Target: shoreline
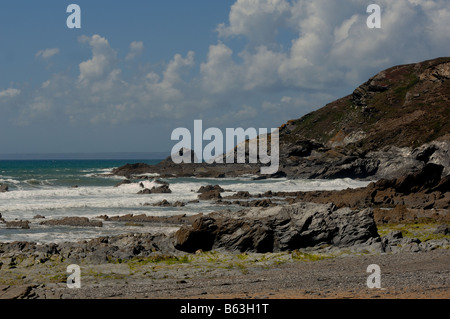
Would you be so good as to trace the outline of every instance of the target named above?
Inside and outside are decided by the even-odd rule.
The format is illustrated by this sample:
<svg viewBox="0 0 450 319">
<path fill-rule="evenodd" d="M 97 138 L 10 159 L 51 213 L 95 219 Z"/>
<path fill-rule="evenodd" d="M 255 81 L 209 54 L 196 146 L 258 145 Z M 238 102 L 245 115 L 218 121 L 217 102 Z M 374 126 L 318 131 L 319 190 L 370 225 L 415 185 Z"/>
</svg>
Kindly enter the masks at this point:
<svg viewBox="0 0 450 319">
<path fill-rule="evenodd" d="M 296 298 L 450 298 L 449 278 L 450 272 L 450 247 L 448 193 L 444 190 L 450 179 L 430 176 L 424 171 L 398 179 L 378 181 L 362 188 L 333 191 L 291 192 L 268 192 L 256 195 L 243 190 L 222 198 L 223 189 L 218 185 L 211 185 L 198 192 L 198 201 L 210 201 L 218 210 L 191 216 L 182 215 L 161 217 L 127 214 L 120 216 L 97 216 L 103 222 L 129 223 L 136 226 L 154 224 L 179 227 L 175 233 L 132 233 L 101 237 L 89 240 L 38 245 L 32 242 L 0 243 L 0 298 L 54 299 L 65 298 L 90 298 L 94 299 L 115 298 Z M 366 288 L 367 266 L 374 263 L 380 265 L 386 290 Z M 78 264 L 81 270 L 82 289 L 67 289 L 67 265 Z M 94 227 L 99 225 L 98 221 L 68 216 L 64 219 L 50 222 L 53 226 L 61 222 L 76 227 Z M 176 205 L 165 200 L 157 205 Z M 415 188 L 414 192 L 405 193 L 406 184 L 408 189 Z M 238 209 L 228 210 L 234 204 Z"/>
<path fill-rule="evenodd" d="M 171 239 L 164 234 L 126 234 L 73 243 L 34 245 L 26 242 L 0 243 L 0 274 L 0 299 L 79 299 L 108 299 L 112 298 L 131 299 L 230 298 L 317 299 L 404 298 L 450 299 L 450 239 L 447 222 L 421 222 L 412 220 L 402 223 L 378 221 L 377 226 L 380 239 L 347 247 L 326 246 L 264 253 L 228 251 L 224 249 L 187 253 L 170 247 Z M 372 263 L 380 264 L 382 276 L 382 289 L 369 289 L 365 285 L 368 274 L 365 269 Z M 81 267 L 82 289 L 67 289 L 67 266 L 74 263 Z M 105 255 L 116 252 L 124 247 L 124 258 L 104 259 Z M 447 226 L 447 236 L 445 229 L 440 235 L 435 232 L 442 225 Z M 140 252 L 134 250 L 142 245 L 146 248 Z"/>
</svg>

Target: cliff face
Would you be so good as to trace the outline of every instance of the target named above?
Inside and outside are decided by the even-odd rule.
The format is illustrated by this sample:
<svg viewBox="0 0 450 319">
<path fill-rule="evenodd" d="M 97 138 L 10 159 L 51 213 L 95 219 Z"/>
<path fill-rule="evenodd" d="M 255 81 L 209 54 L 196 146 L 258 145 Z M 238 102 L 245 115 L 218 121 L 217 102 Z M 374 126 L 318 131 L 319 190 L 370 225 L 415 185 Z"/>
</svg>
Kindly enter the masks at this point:
<svg viewBox="0 0 450 319">
<path fill-rule="evenodd" d="M 279 137 L 280 161 L 279 172 L 273 177 L 308 178 L 358 178 L 367 179 L 396 178 L 405 174 L 420 171 L 428 162 L 444 166 L 443 176 L 450 174 L 450 57 L 444 57 L 413 64 L 396 66 L 379 73 L 357 88 L 350 94 L 298 119 L 288 121 L 280 127 Z M 134 171 L 129 167 L 116 169 L 113 173 L 117 175 L 129 175 L 147 172 L 159 173 L 163 176 L 200 176 L 223 177 L 247 174 L 259 174 L 260 169 L 259 165 L 237 164 L 188 164 L 176 165 L 169 158 L 157 165 Z"/>
<path fill-rule="evenodd" d="M 450 106 L 450 58 L 440 58 L 423 62 L 393 67 L 379 73 L 354 90 L 352 94 L 337 100 L 316 111 L 306 115 L 299 119 L 289 121 L 280 127 L 280 161 L 288 175 L 296 176 L 329 178 L 338 177 L 354 177 L 358 178 L 379 177 L 395 177 L 412 170 L 419 170 L 429 161 L 446 166 L 445 174 L 449 174 Z"/>
</svg>

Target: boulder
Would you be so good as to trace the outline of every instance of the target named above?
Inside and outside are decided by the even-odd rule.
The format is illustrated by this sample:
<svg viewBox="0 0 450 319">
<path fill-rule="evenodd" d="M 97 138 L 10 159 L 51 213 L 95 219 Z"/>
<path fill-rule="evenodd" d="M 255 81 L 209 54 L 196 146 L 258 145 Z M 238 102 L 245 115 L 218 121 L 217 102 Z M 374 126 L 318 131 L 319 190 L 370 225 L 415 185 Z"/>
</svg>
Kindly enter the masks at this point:
<svg viewBox="0 0 450 319">
<path fill-rule="evenodd" d="M 223 248 L 227 250 L 245 252 L 256 252 L 260 253 L 285 251 L 326 244 L 343 247 L 364 243 L 370 239 L 379 238 L 371 209 L 355 210 L 344 208 L 339 209 L 332 204 L 296 203 L 298 204 L 266 208 L 255 208 L 245 209 L 238 212 L 225 211 L 198 217 L 190 226 L 182 226 L 174 235 L 174 245 L 176 249 L 188 252 L 194 252 L 199 249 L 206 250 Z"/>
<path fill-rule="evenodd" d="M 8 185 L 4 184 L 0 184 L 0 193 L 7 192 L 8 192 L 9 189 Z"/>
<path fill-rule="evenodd" d="M 221 199 L 222 197 L 219 191 L 217 190 L 213 190 L 209 191 L 202 193 L 199 194 L 198 197 L 199 200 L 206 200 L 217 199 Z"/>
<path fill-rule="evenodd" d="M 207 185 L 205 186 L 201 186 L 197 193 L 204 193 L 216 190 L 220 192 L 224 192 L 225 190 L 221 187 L 218 185 Z"/>
</svg>

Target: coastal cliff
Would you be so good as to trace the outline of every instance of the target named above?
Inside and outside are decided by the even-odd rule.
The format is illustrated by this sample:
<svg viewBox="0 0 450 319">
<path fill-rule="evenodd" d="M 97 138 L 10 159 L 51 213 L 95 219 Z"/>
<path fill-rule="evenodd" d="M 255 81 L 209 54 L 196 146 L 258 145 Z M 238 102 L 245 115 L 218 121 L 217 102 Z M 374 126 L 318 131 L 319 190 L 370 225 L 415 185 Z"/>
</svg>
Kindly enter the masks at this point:
<svg viewBox="0 0 450 319">
<path fill-rule="evenodd" d="M 406 174 L 420 171 L 425 165 L 431 163 L 445 166 L 441 176 L 449 175 L 450 169 L 450 56 L 411 64 L 396 66 L 380 72 L 358 87 L 352 93 L 298 119 L 291 120 L 279 127 L 279 157 L 280 165 L 277 174 L 259 177 L 318 178 L 326 179 L 341 178 L 370 179 L 397 178 Z M 162 177 L 185 176 L 208 177 L 233 177 L 246 174 L 259 175 L 260 164 L 208 164 L 204 163 L 174 164 L 169 156 L 157 165 L 131 164 L 115 169 L 111 174 L 130 177 L 141 174 L 158 173 Z"/>
</svg>

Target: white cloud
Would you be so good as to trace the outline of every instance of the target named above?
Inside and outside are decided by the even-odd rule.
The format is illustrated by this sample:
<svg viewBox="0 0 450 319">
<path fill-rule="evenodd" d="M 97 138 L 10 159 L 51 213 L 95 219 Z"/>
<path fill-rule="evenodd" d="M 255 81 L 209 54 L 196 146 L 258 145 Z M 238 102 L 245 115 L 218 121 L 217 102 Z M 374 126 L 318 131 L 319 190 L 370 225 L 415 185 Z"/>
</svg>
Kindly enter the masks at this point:
<svg viewBox="0 0 450 319">
<path fill-rule="evenodd" d="M 41 50 L 37 52 L 35 56 L 44 59 L 48 59 L 53 56 L 59 53 L 60 51 L 60 49 L 58 48 L 46 48 L 48 49 Z"/>
<path fill-rule="evenodd" d="M 204 60 L 196 62 L 193 50 L 182 54 L 175 52 L 170 60 L 155 66 L 138 67 L 128 63 L 126 72 L 120 68 L 122 62 L 131 60 L 143 53 L 143 41 L 135 41 L 130 44 L 127 54 L 121 61 L 107 39 L 99 35 L 79 37 L 80 43 L 87 43 L 92 51 L 92 56 L 79 63 L 79 74 L 75 78 L 67 73 L 55 74 L 33 92 L 27 91 L 28 104 L 24 103 L 22 117 L 27 117 L 26 104 L 31 118 L 36 119 L 41 116 L 66 116 L 70 123 L 117 123 L 157 121 L 171 123 L 172 119 L 197 118 L 213 121 L 219 125 L 242 125 L 239 120 L 255 127 L 274 125 L 304 113 L 351 92 L 356 86 L 383 69 L 397 64 L 419 61 L 447 55 L 450 50 L 450 9 L 444 0 L 429 1 L 423 0 L 378 0 L 382 10 L 382 29 L 376 30 L 366 28 L 367 2 L 362 0 L 295 0 L 237 0 L 230 10 L 229 21 L 219 25 L 217 42 L 210 44 Z M 21 90 L 10 89 L 0 92 L 0 98 L 17 96 Z M 282 43 L 276 35 L 289 29 L 289 38 Z M 134 67 L 138 68 L 134 74 L 127 71 Z M 241 37 L 235 42 L 232 37 Z"/>
<path fill-rule="evenodd" d="M 13 88 L 8 88 L 8 89 L 1 91 L 0 92 L 0 99 L 5 98 L 12 98 L 19 95 L 21 92 L 21 90 Z"/>
<path fill-rule="evenodd" d="M 98 35 L 94 35 L 91 37 L 83 36 L 79 38 L 79 41 L 83 43 L 87 43 L 91 46 L 93 55 L 91 59 L 80 63 L 79 66 L 80 74 L 78 79 L 80 83 L 88 85 L 89 81 L 94 79 L 98 79 L 104 76 L 108 73 L 112 71 L 115 64 L 117 60 L 116 53 L 110 46 L 108 40 Z"/>
<path fill-rule="evenodd" d="M 252 0 L 238 0 L 232 5 L 229 16 L 229 25 L 220 24 L 217 29 L 220 37 L 224 37 L 245 36 L 252 42 L 256 44 L 263 44 L 267 45 L 274 41 L 279 29 L 286 25 L 287 19 L 290 9 L 290 4 L 284 0 L 262 0 L 258 1 Z"/>
<path fill-rule="evenodd" d="M 239 0 L 231 7 L 228 24 L 220 24 L 218 28 L 221 37 L 244 36 L 253 46 L 237 53 L 244 60 L 240 64 L 231 59 L 232 50 L 222 43 L 211 47 L 203 70 L 204 82 L 218 90 L 224 91 L 237 89 L 243 90 L 279 88 L 317 89 L 322 90 L 332 85 L 343 87 L 357 84 L 376 72 L 396 64 L 407 63 L 447 55 L 450 49 L 450 8 L 445 0 L 432 1 L 420 0 L 377 1 L 382 9 L 382 29 L 369 29 L 366 24 L 367 16 L 367 2 L 362 0 L 319 0 L 313 1 L 301 0 L 289 2 L 281 0 L 265 1 Z M 294 34 L 290 47 L 271 45 L 275 38 L 276 33 L 288 26 Z"/>
<path fill-rule="evenodd" d="M 128 61 L 133 59 L 142 54 L 144 47 L 143 42 L 141 41 L 133 41 L 130 45 L 129 52 L 126 57 L 125 60 Z"/>
<path fill-rule="evenodd" d="M 208 52 L 207 61 L 200 65 L 200 69 L 202 77 L 202 82 L 204 90 L 213 93 L 221 93 L 226 92 L 237 87 L 239 81 L 240 83 L 240 76 L 238 67 L 234 62 L 232 57 L 233 51 L 227 46 L 221 42 L 216 45 L 211 45 Z"/>
</svg>

